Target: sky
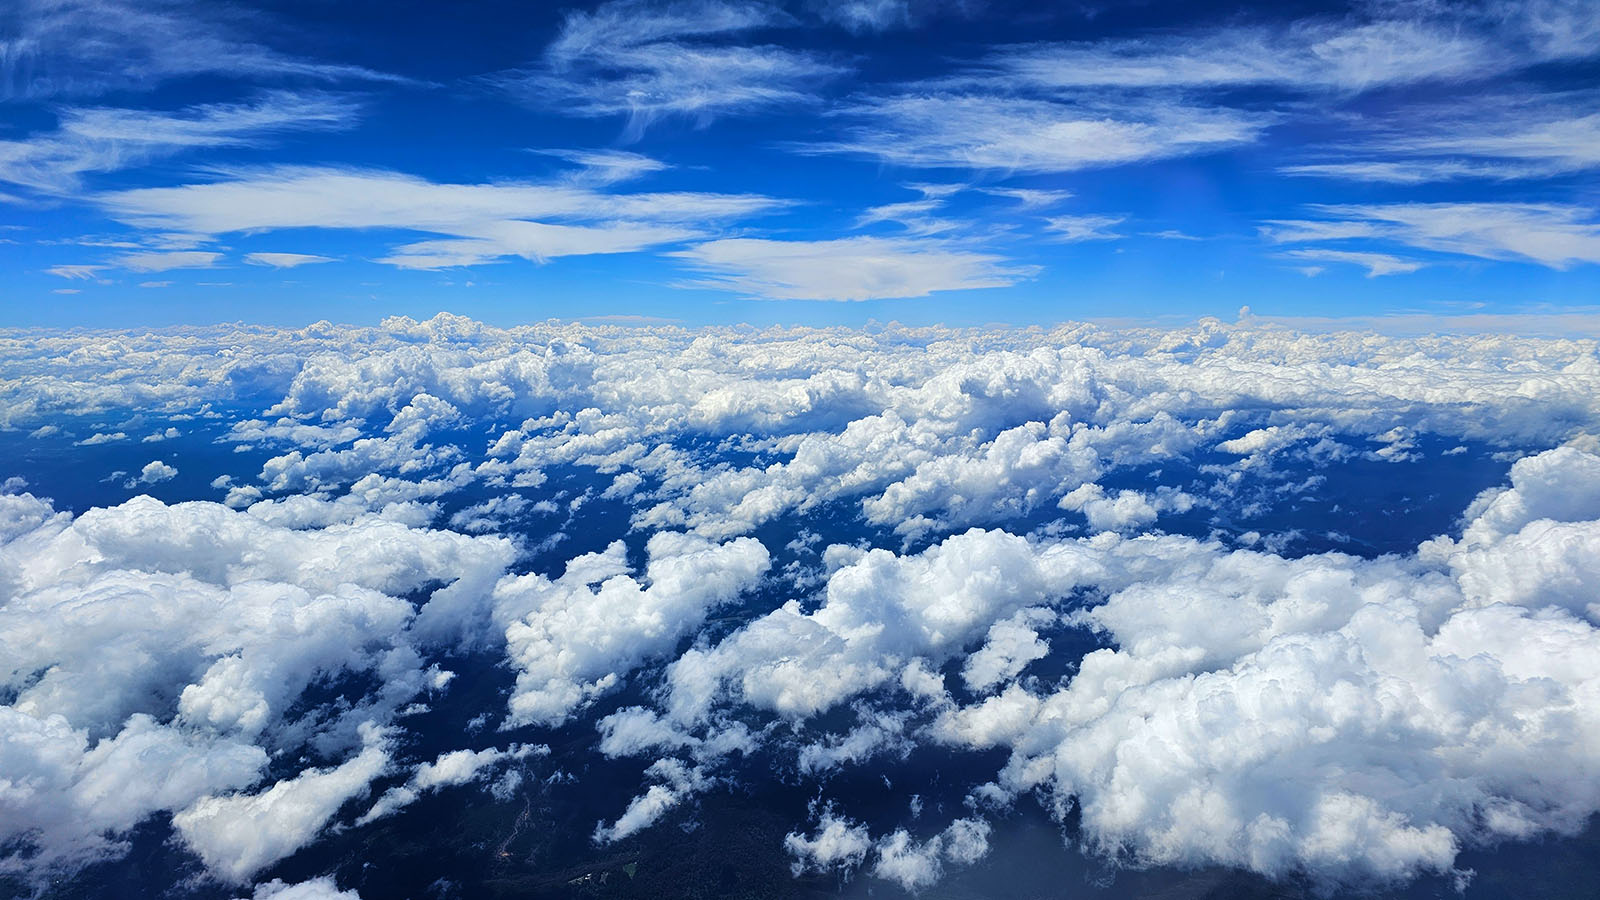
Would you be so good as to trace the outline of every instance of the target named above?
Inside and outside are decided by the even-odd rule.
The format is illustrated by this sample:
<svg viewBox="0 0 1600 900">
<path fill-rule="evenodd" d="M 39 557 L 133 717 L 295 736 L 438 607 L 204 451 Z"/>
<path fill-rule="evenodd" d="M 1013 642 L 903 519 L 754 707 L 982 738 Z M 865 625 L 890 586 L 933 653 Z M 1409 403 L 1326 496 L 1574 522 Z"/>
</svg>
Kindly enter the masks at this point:
<svg viewBox="0 0 1600 900">
<path fill-rule="evenodd" d="M 16 0 L 0 14 L 0 326 L 139 327 L 241 321 L 288 325 L 452 312 L 503 325 L 552 319 L 693 324 L 1048 323 L 1068 320 L 1187 321 L 1203 316 L 1376 323 L 1388 329 L 1600 333 L 1600 14 L 1591 2 L 1158 3 L 852 2 L 477 3 L 443 12 L 436 4 L 291 2 L 254 4 Z"/>
</svg>

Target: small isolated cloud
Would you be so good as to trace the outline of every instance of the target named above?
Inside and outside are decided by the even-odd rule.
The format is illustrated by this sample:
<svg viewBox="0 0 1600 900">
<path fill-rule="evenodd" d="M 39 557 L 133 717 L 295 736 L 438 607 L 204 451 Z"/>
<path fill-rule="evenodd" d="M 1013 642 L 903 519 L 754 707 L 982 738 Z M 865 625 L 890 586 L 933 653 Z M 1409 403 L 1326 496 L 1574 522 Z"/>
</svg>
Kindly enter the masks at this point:
<svg viewBox="0 0 1600 900">
<path fill-rule="evenodd" d="M 1013 264 L 1002 256 L 960 249 L 944 241 L 908 238 L 856 237 L 821 241 L 785 241 L 754 239 L 728 239 L 709 242 L 670 254 L 685 260 L 710 277 L 686 285 L 728 290 L 760 298 L 853 301 L 924 296 L 937 291 L 962 290 L 1010 286 L 1037 273 L 1036 267 Z"/>
<path fill-rule="evenodd" d="M 1085 216 L 1059 216 L 1048 218 L 1045 228 L 1053 234 L 1055 240 L 1066 242 L 1074 242 L 1121 239 L 1124 235 L 1104 230 L 1125 222 L 1127 217 L 1083 215 Z"/>
<path fill-rule="evenodd" d="M 128 436 L 125 432 L 118 431 L 116 432 L 102 432 L 96 433 L 87 438 L 74 442 L 78 446 L 91 446 L 119 441 L 126 440 Z"/>
<path fill-rule="evenodd" d="M 52 290 L 52 293 L 63 295 L 73 295 L 81 293 L 81 290 L 76 288 L 59 288 Z"/>
<path fill-rule="evenodd" d="M 95 278 L 96 274 L 110 267 L 102 265 L 57 265 L 44 270 L 49 274 L 72 280 L 89 280 Z"/>
<path fill-rule="evenodd" d="M 1313 248 L 1286 251 L 1283 256 L 1290 259 L 1314 262 L 1343 263 L 1367 268 L 1367 278 L 1413 272 L 1423 268 L 1425 264 L 1382 253 Z"/>
<path fill-rule="evenodd" d="M 250 264 L 280 268 L 294 268 L 302 265 L 331 262 L 336 260 L 332 257 L 309 254 L 278 252 L 252 252 L 245 255 L 244 261 Z"/>
<path fill-rule="evenodd" d="M 203 269 L 214 268 L 217 260 L 221 258 L 222 253 L 207 251 L 151 251 L 124 254 L 112 259 L 117 265 L 135 272 L 159 272 L 177 269 Z"/>
<path fill-rule="evenodd" d="M 154 460 L 145 465 L 135 483 L 148 485 L 166 481 L 175 477 L 178 473 L 178 469 L 160 460 Z"/>
</svg>

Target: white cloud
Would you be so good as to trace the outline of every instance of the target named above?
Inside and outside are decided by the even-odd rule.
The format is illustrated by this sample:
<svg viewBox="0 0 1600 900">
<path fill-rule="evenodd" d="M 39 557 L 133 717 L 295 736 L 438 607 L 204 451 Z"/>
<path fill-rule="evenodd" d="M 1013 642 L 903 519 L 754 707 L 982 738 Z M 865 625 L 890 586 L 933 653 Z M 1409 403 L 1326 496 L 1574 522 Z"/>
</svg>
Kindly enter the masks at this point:
<svg viewBox="0 0 1600 900">
<path fill-rule="evenodd" d="M 1600 224 L 1593 221 L 1592 211 L 1570 205 L 1503 202 L 1421 203 L 1326 205 L 1315 208 L 1328 217 L 1324 220 L 1278 223 L 1282 230 L 1268 231 L 1269 238 L 1282 242 L 1322 241 L 1361 237 L 1383 240 L 1432 251 L 1497 260 L 1520 260 L 1562 270 L 1578 262 L 1600 262 Z"/>
<path fill-rule="evenodd" d="M 173 479 L 178 473 L 178 469 L 160 460 L 154 460 L 144 466 L 137 481 L 144 484 L 153 484 Z"/>
<path fill-rule="evenodd" d="M 1385 275 L 1409 273 L 1423 268 L 1424 263 L 1381 253 L 1316 248 L 1289 250 L 1280 255 L 1287 258 L 1305 261 L 1343 263 L 1367 268 L 1367 277 L 1371 278 Z"/>
<path fill-rule="evenodd" d="M 1046 231 L 1059 235 L 1053 239 L 1066 242 L 1074 242 L 1121 239 L 1124 235 L 1104 230 L 1125 222 L 1127 217 L 1108 216 L 1076 215 L 1051 217 L 1046 220 Z"/>
<path fill-rule="evenodd" d="M 45 270 L 50 274 L 71 280 L 90 280 L 96 278 L 98 273 L 109 267 L 101 265 L 56 265 Z"/>
<path fill-rule="evenodd" d="M 1185 105 L 1158 98 L 1068 103 L 972 93 L 934 92 L 865 99 L 838 111 L 850 123 L 842 140 L 793 145 L 795 152 L 860 154 L 895 165 L 978 169 L 1028 173 L 1062 172 L 1209 152 L 1252 141 L 1269 120 L 1261 115 L 1215 106 Z"/>
<path fill-rule="evenodd" d="M 590 116 L 628 115 L 630 135 L 636 137 L 653 121 L 664 116 L 685 116 L 704 123 L 719 115 L 743 113 L 768 107 L 814 102 L 813 87 L 845 73 L 845 69 L 815 54 L 772 45 L 729 44 L 722 40 L 744 32 L 786 24 L 791 19 L 775 7 L 759 3 L 731 3 L 718 0 L 687 0 L 666 4 L 613 0 L 589 12 L 572 12 L 537 66 L 504 74 L 497 79 L 504 88 L 528 102 L 555 106 L 565 113 Z"/>
<path fill-rule="evenodd" d="M 634 798 L 620 817 L 612 824 L 599 823 L 592 836 L 595 843 L 603 845 L 627 838 L 651 826 L 695 792 L 706 789 L 713 781 L 698 767 L 689 767 L 677 759 L 660 759 L 646 770 L 646 775 L 658 781 L 642 794 Z"/>
<path fill-rule="evenodd" d="M 871 872 L 876 877 L 894 882 L 907 891 L 917 892 L 936 883 L 942 876 L 945 862 L 968 865 L 988 854 L 991 826 L 983 819 L 969 818 L 954 820 L 944 831 L 918 842 L 905 829 L 898 829 L 876 840 L 872 839 L 866 826 L 837 815 L 830 806 L 822 811 L 814 837 L 790 832 L 785 839 L 785 848 L 794 859 L 792 869 L 797 876 L 808 871 L 852 870 L 862 865 L 870 852 L 875 857 Z"/>
<path fill-rule="evenodd" d="M 857 237 L 819 241 L 784 241 L 738 238 L 706 242 L 670 255 L 686 260 L 709 275 L 707 279 L 686 284 L 734 291 L 765 299 L 863 300 L 925 296 L 933 292 L 1010 286 L 1036 273 L 1036 268 L 1009 263 L 1004 257 L 963 249 L 947 242 L 927 239 Z"/>
<path fill-rule="evenodd" d="M 360 900 L 359 894 L 356 890 L 340 891 L 331 875 L 303 882 L 290 884 L 277 879 L 256 886 L 249 900 Z"/>
<path fill-rule="evenodd" d="M 1400 184 L 1467 179 L 1504 180 L 1548 177 L 1600 167 L 1600 113 L 1588 112 L 1600 99 L 1592 90 L 1539 96 L 1515 93 L 1474 97 L 1470 103 L 1454 101 L 1405 107 L 1367 126 L 1372 132 L 1337 149 L 1346 159 L 1334 162 L 1293 165 L 1279 169 L 1286 174 L 1316 176 Z"/>
<path fill-rule="evenodd" d="M 594 831 L 603 843 L 682 815 L 757 749 L 803 782 L 871 764 L 909 791 L 894 759 L 939 744 L 1005 759 L 972 786 L 973 805 L 1044 799 L 1047 812 L 1080 809 L 1086 845 L 1134 864 L 1226 865 L 1329 884 L 1449 870 L 1464 847 L 1576 829 L 1600 806 L 1591 757 L 1600 735 L 1595 602 L 1600 462 L 1587 452 L 1600 428 L 1600 368 L 1591 340 L 1296 332 L 1249 316 L 1164 330 L 1067 324 L 1053 329 L 682 329 L 546 323 L 503 329 L 444 315 L 359 329 L 321 324 L 298 330 L 223 326 L 155 332 L 15 333 L 0 341 L 0 423 L 26 429 L 73 414 L 142 436 L 168 416 L 264 407 L 228 434 L 277 455 L 263 470 L 268 497 L 246 510 L 141 499 L 71 517 L 30 496 L 0 498 L 0 679 L 0 756 L 27 788 L 0 795 L 0 823 L 27 823 L 40 867 L 106 856 L 129 828 L 154 816 L 206 809 L 231 827 L 197 838 L 221 873 L 242 872 L 321 833 L 369 782 L 358 726 L 414 722 L 398 712 L 449 683 L 430 653 L 503 649 L 519 677 L 512 722 L 565 722 L 626 681 L 626 707 L 596 722 L 599 753 L 652 760 L 639 795 Z M 1151 517 L 1194 500 L 1157 484 L 1123 492 L 1112 477 L 1202 458 L 1224 486 L 1347 435 L 1399 453 L 1433 453 L 1423 436 L 1528 450 L 1574 442 L 1512 465 L 1510 486 L 1472 504 L 1461 535 L 1381 558 L 1251 551 L 1150 531 Z M 568 560 L 564 575 L 503 575 L 517 557 L 511 541 L 421 529 L 440 514 L 428 504 L 473 484 L 459 527 L 513 511 L 480 503 L 532 493 L 565 466 L 596 470 L 647 542 L 642 568 L 621 546 Z M 797 865 L 873 872 L 914 887 L 981 855 L 989 835 L 976 819 L 872 835 L 838 812 L 788 843 Z M 880 543 L 906 538 L 900 552 L 797 539 L 798 567 L 773 574 L 755 528 L 832 522 L 838 516 Z M 450 751 L 415 769 L 365 812 L 391 812 L 435 786 L 485 782 L 494 751 Z M 1088 627 L 1104 645 L 1063 674 L 1041 655 L 1081 646 Z M 310 713 L 307 684 L 370 683 Z M 304 761 L 261 782 L 267 763 Z M 561 571 L 554 554 L 521 571 Z"/>
<path fill-rule="evenodd" d="M 794 859 L 792 867 L 796 877 L 808 871 L 829 871 L 837 868 L 852 869 L 860 865 L 872 847 L 872 841 L 866 826 L 836 815 L 831 808 L 824 811 L 817 823 L 816 833 L 810 837 L 792 832 L 785 836 L 785 848 Z"/>
<path fill-rule="evenodd" d="M 51 193 L 75 193 L 81 188 L 83 175 L 133 168 L 155 160 L 197 149 L 259 145 L 274 135 L 288 131 L 340 129 L 352 125 L 358 108 L 350 99 L 326 94 L 279 91 L 265 93 L 251 102 L 200 105 L 174 112 L 112 108 L 70 108 L 60 112 L 58 128 L 15 140 L 0 141 L 0 180 Z"/>
<path fill-rule="evenodd" d="M 663 532 L 653 535 L 646 546 L 649 558 L 642 582 L 626 574 L 625 545 L 617 541 L 603 553 L 585 554 L 570 561 L 559 580 L 532 574 L 504 581 L 495 590 L 496 619 L 505 629 L 508 658 L 519 674 L 509 703 L 512 723 L 558 724 L 598 695 L 618 687 L 626 673 L 649 659 L 665 653 L 700 626 L 711 609 L 732 600 L 759 580 L 769 566 L 769 555 L 760 542 L 746 537 L 719 546 L 696 536 Z"/>
<path fill-rule="evenodd" d="M 371 781 L 387 770 L 388 756 L 380 743 L 370 742 L 360 753 L 335 768 L 305 771 L 258 794 L 202 798 L 173 816 L 173 825 L 184 843 L 204 861 L 210 871 L 227 880 L 244 884 L 253 874 L 309 843 L 347 801 L 366 792 Z"/>
<path fill-rule="evenodd" d="M 354 823 L 359 826 L 393 814 L 419 799 L 423 794 L 434 792 L 446 787 L 460 786 L 483 780 L 498 766 L 548 752 L 544 746 L 514 744 L 505 750 L 490 748 L 479 751 L 464 749 L 442 753 L 433 761 L 418 765 L 407 783 L 387 791 Z"/>
<path fill-rule="evenodd" d="M 309 254 L 277 252 L 252 252 L 245 255 L 244 262 L 276 268 L 294 268 L 302 265 L 331 262 L 336 260 L 331 257 Z"/>
<path fill-rule="evenodd" d="M 759 214 L 783 206 L 781 201 L 754 195 L 703 193 L 610 193 L 564 181 L 536 183 L 441 184 L 398 173 L 367 170 L 279 167 L 212 182 L 161 188 L 144 188 L 99 195 L 97 200 L 112 216 L 142 228 L 159 231 L 185 231 L 208 235 L 300 228 L 366 229 L 384 228 L 433 233 L 447 237 L 397 246 L 383 262 L 412 269 L 476 264 L 515 256 L 536 260 L 579 254 L 626 252 L 698 236 L 708 224 Z"/>
<path fill-rule="evenodd" d="M 10 14 L 14 31 L 0 46 L 0 98 L 42 98 L 67 95 L 92 95 L 120 89 L 141 88 L 180 77 L 210 74 L 246 78 L 308 78 L 327 81 L 344 80 L 403 81 L 359 66 L 320 63 L 287 55 L 246 39 L 243 34 L 261 31 L 259 22 L 230 23 L 218 8 L 188 3 L 136 3 L 100 0 L 21 0 Z"/>
<path fill-rule="evenodd" d="M 160 272 L 178 269 L 207 269 L 216 267 L 216 263 L 222 256 L 220 252 L 204 251 L 153 251 L 122 254 L 111 259 L 115 265 L 137 272 Z"/>
<path fill-rule="evenodd" d="M 11 701 L 0 707 L 0 756 L 23 790 L 0 793 L 0 839 L 33 854 L 24 874 L 40 876 L 119 852 L 119 838 L 160 811 L 176 812 L 180 830 L 217 872 L 235 879 L 308 841 L 348 792 L 359 789 L 383 763 L 367 721 L 383 722 L 435 681 L 407 630 L 415 614 L 411 603 L 391 596 L 452 582 L 432 592 L 435 619 L 482 601 L 513 553 L 502 540 L 415 530 L 371 517 L 318 531 L 289 530 L 211 503 L 164 504 L 147 497 L 71 517 L 28 495 L 5 495 L 0 507 L 0 578 L 9 600 L 0 610 L 1 673 Z M 338 758 L 366 730 L 368 749 L 330 772 L 308 772 L 255 795 L 231 794 L 252 788 L 268 763 L 267 747 Z M 295 710 L 305 689 L 344 672 L 370 673 L 378 686 L 370 692 Z"/>
<path fill-rule="evenodd" d="M 1506 49 L 1487 37 L 1420 22 L 1394 21 L 1347 24 L 1307 20 L 1285 29 L 1236 27 L 1147 38 L 1059 44 L 1021 45 L 991 55 L 987 65 L 1025 84 L 1045 89 L 1211 87 L 1266 85 L 1302 90 L 1358 91 L 1385 85 L 1432 80 L 1474 80 L 1516 64 Z"/>
</svg>

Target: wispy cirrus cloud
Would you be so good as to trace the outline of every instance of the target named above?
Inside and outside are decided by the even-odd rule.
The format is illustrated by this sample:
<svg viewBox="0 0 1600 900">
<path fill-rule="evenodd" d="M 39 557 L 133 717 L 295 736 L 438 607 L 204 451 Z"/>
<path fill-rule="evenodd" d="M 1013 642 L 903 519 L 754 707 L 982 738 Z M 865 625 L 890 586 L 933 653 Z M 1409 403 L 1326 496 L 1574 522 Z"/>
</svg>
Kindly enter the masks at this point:
<svg viewBox="0 0 1600 900">
<path fill-rule="evenodd" d="M 1386 275 L 1414 272 L 1422 268 L 1423 263 L 1383 253 L 1352 251 L 1318 248 L 1308 248 L 1287 251 L 1281 255 L 1289 259 L 1316 263 L 1327 262 L 1359 266 L 1367 269 L 1367 277 L 1371 278 Z M 1317 267 L 1308 267 L 1319 271 Z"/>
<path fill-rule="evenodd" d="M 686 117 L 704 125 L 719 116 L 782 105 L 816 102 L 816 86 L 845 73 L 848 69 L 817 54 L 776 45 L 728 42 L 731 36 L 794 24 L 794 20 L 774 5 L 704 0 L 659 4 L 630 0 L 614 0 L 592 11 L 570 13 L 560 33 L 535 65 L 493 77 L 492 81 L 526 102 L 556 107 L 569 114 L 592 117 L 627 116 L 629 137 L 638 138 L 651 123 L 666 116 Z"/>
<path fill-rule="evenodd" d="M 706 274 L 706 279 L 686 282 L 681 286 L 728 290 L 763 299 L 858 301 L 891 298 L 922 297 L 934 292 L 1010 286 L 1037 273 L 1037 267 L 1015 264 L 999 255 L 963 248 L 946 241 L 927 238 L 883 238 L 865 236 L 831 240 L 787 241 L 740 238 L 711 241 L 671 254 Z"/>
<path fill-rule="evenodd" d="M 99 95 L 113 90 L 147 88 L 168 80 L 193 75 L 333 81 L 351 80 L 400 82 L 408 80 L 360 66 L 320 62 L 274 50 L 245 36 L 261 28 L 236 11 L 222 5 L 170 0 L 19 0 L 0 15 L 0 100 Z"/>
<path fill-rule="evenodd" d="M 1551 60 L 1594 56 L 1600 39 L 1600 14 L 1581 0 L 1534 0 L 1453 5 L 1374 5 L 1363 15 L 1304 19 L 1284 24 L 1225 25 L 1108 40 L 1026 44 L 998 48 L 985 60 L 975 77 L 1000 77 L 1035 88 L 1051 90 L 1268 87 L 1299 91 L 1359 92 L 1375 88 L 1432 81 L 1474 82 Z"/>
<path fill-rule="evenodd" d="M 162 272 L 177 269 L 215 268 L 217 262 L 222 256 L 221 252 L 189 250 L 190 251 L 152 251 L 129 253 L 115 257 L 112 261 L 115 265 L 136 272 Z"/>
<path fill-rule="evenodd" d="M 245 255 L 244 260 L 248 264 L 267 266 L 275 268 L 293 268 L 304 265 L 332 262 L 336 260 L 332 257 L 311 254 L 280 252 L 252 252 Z"/>
<path fill-rule="evenodd" d="M 1536 101 L 1521 95 L 1475 98 L 1471 104 L 1453 103 L 1422 109 L 1408 109 L 1386 121 L 1369 137 L 1337 149 L 1345 158 L 1333 161 L 1284 166 L 1279 171 L 1287 174 L 1395 184 L 1412 184 L 1469 179 L 1506 180 L 1549 177 L 1600 168 L 1600 110 L 1600 92 L 1587 91 L 1552 95 Z"/>
<path fill-rule="evenodd" d="M 1600 226 L 1591 210 L 1573 205 L 1502 202 L 1472 203 L 1412 203 L 1321 205 L 1314 208 L 1324 219 L 1278 221 L 1266 226 L 1264 235 L 1279 243 L 1327 242 L 1360 239 L 1387 242 L 1430 251 L 1495 260 L 1530 262 L 1560 270 L 1579 263 L 1600 263 Z"/>
<path fill-rule="evenodd" d="M 174 111 L 163 111 L 117 108 L 68 108 L 60 113 L 58 128 L 19 139 L 0 141 L 0 180 L 48 194 L 67 194 L 81 190 L 84 175 L 127 169 L 187 151 L 257 145 L 287 132 L 339 130 L 353 126 L 360 108 L 351 98 L 319 92 L 271 91 L 246 102 L 205 104 Z"/>
<path fill-rule="evenodd" d="M 1350 26 L 1342 23 L 1301 23 L 1283 28 L 1236 27 L 1135 39 L 1014 46 L 998 50 L 984 62 L 986 71 L 1037 88 L 1066 91 L 1090 88 L 1210 88 L 1261 85 L 1307 90 L 1362 90 L 1380 85 L 1478 76 L 1484 69 L 1502 70 L 1511 63 L 1504 50 L 1486 39 L 1417 22 L 1389 21 Z"/>
<path fill-rule="evenodd" d="M 843 154 L 869 156 L 890 164 L 938 168 L 964 168 L 1026 173 L 1068 172 L 1094 167 L 1169 158 L 1249 143 L 1272 119 L 1269 115 L 1153 98 L 1113 104 L 1090 101 L 1074 103 L 970 94 L 936 93 L 862 99 L 838 113 L 850 123 L 839 140 L 791 145 L 791 149 L 804 154 Z"/>
<path fill-rule="evenodd" d="M 1123 235 L 1105 230 L 1125 222 L 1127 217 L 1116 216 L 1084 215 L 1053 216 L 1046 221 L 1046 229 L 1057 241 L 1074 242 L 1121 239 Z"/>
</svg>

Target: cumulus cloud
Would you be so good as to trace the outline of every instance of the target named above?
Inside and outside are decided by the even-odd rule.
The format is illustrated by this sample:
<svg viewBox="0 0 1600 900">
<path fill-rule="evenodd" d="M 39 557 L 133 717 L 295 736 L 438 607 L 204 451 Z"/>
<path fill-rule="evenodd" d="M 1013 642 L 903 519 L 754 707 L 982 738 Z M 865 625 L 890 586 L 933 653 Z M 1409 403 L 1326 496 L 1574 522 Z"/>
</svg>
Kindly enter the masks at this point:
<svg viewBox="0 0 1600 900">
<path fill-rule="evenodd" d="M 363 734 L 420 720 L 419 695 L 451 689 L 436 653 L 505 659 L 518 682 L 477 719 L 594 735 L 576 753 L 643 758 L 644 783 L 630 803 L 592 813 L 601 845 L 689 815 L 753 755 L 802 783 L 895 767 L 916 753 L 981 751 L 999 762 L 964 785 L 974 810 L 1041 798 L 1087 848 L 1133 864 L 1224 865 L 1332 885 L 1450 871 L 1462 848 L 1578 829 L 1600 804 L 1592 778 L 1596 543 L 1600 369 L 1591 340 L 1299 333 L 1250 317 L 1170 329 L 679 329 L 548 323 L 505 330 L 446 315 L 367 328 L 216 329 L 0 337 L 0 421 L 29 429 L 73 415 L 147 435 L 175 416 L 252 410 L 206 427 L 272 455 L 254 486 L 245 472 L 213 483 L 241 506 L 138 500 L 73 516 L 24 494 L 0 501 L 0 643 L 7 689 L 0 753 L 28 782 L 0 799 L 33 856 L 5 860 L 13 872 L 112 856 L 131 827 L 168 814 L 218 875 L 239 880 L 345 820 L 395 815 L 431 790 L 487 782 L 519 749 L 448 750 L 407 771 L 395 764 L 405 742 Z M 1207 532 L 1238 510 L 1237 484 L 1282 482 L 1359 453 L 1421 466 L 1442 440 L 1526 454 L 1450 535 L 1386 557 L 1278 553 L 1288 536 Z M 784 842 L 803 871 L 853 871 L 916 888 L 982 855 L 989 831 L 974 818 L 857 824 L 840 805 Z M 625 541 L 563 560 L 550 546 L 522 558 L 511 540 L 424 529 L 432 521 L 470 532 L 532 512 L 536 500 L 582 512 L 601 504 Z M 337 700 L 310 702 L 310 684 L 343 685 Z M 391 771 L 371 806 L 347 807 Z M 585 492 L 558 486 L 577 471 Z"/>
<path fill-rule="evenodd" d="M 785 839 L 785 848 L 794 859 L 792 867 L 796 875 L 809 871 L 853 870 L 861 866 L 870 853 L 874 860 L 870 871 L 875 877 L 894 882 L 906 890 L 916 892 L 941 880 L 945 863 L 970 864 L 987 855 L 991 828 L 985 820 L 974 818 L 957 819 L 943 831 L 919 842 L 906 829 L 897 829 L 876 840 L 872 839 L 866 826 L 836 815 L 831 807 L 823 810 L 813 836 L 790 832 Z"/>
<path fill-rule="evenodd" d="M 720 546 L 692 535 L 663 532 L 652 535 L 645 549 L 649 558 L 642 582 L 628 575 L 624 544 L 616 541 L 606 551 L 572 558 L 559 580 L 531 574 L 503 582 L 495 589 L 496 619 L 504 623 L 508 657 L 519 672 L 510 702 L 511 722 L 557 724 L 596 696 L 618 686 L 626 673 L 646 660 L 667 652 L 702 623 L 712 608 L 730 600 L 755 583 L 769 567 L 769 554 L 759 541 L 744 537 Z"/>
<path fill-rule="evenodd" d="M 159 460 L 154 460 L 145 465 L 136 481 L 143 484 L 154 484 L 172 479 L 179 473 L 177 468 Z"/>
<path fill-rule="evenodd" d="M 290 884 L 277 879 L 256 886 L 249 900 L 312 900 L 360 900 L 359 893 L 354 890 L 340 891 L 331 875 L 302 882 Z"/>
<path fill-rule="evenodd" d="M 205 797 L 173 816 L 173 824 L 184 843 L 206 863 L 209 870 L 223 878 L 244 883 L 254 873 L 300 848 L 311 840 L 348 800 L 365 793 L 370 782 L 387 768 L 388 756 L 380 745 L 369 745 L 353 758 L 332 769 L 304 771 L 293 779 L 281 781 L 260 794 Z"/>
<path fill-rule="evenodd" d="M 492 748 L 479 751 L 464 749 L 443 753 L 435 761 L 419 764 L 406 784 L 388 789 L 354 824 L 362 825 L 393 814 L 414 802 L 423 795 L 449 787 L 459 786 L 482 780 L 497 767 L 506 763 L 548 753 L 548 748 L 541 745 L 514 744 L 504 750 Z"/>
<path fill-rule="evenodd" d="M 436 680 L 406 630 L 416 611 L 395 595 L 428 588 L 442 606 L 485 595 L 512 554 L 502 540 L 422 531 L 372 518 L 321 531 L 291 531 L 209 502 L 166 505 L 147 497 L 72 517 L 27 494 L 5 497 L 6 528 L 0 536 L 0 581 L 9 600 L 0 609 L 1 675 L 9 692 L 0 751 L 19 789 L 0 792 L 7 846 L 30 851 L 0 858 L 0 870 L 36 876 L 118 852 L 122 835 L 152 815 L 169 811 L 185 840 L 217 875 L 239 880 L 311 839 L 345 801 L 385 768 L 387 756 L 376 726 Z M 268 752 L 289 749 L 337 759 L 359 744 L 365 747 L 332 769 L 311 769 L 250 794 L 268 764 Z M 377 688 L 297 709 L 296 702 L 312 684 L 342 673 L 370 673 Z"/>
</svg>

